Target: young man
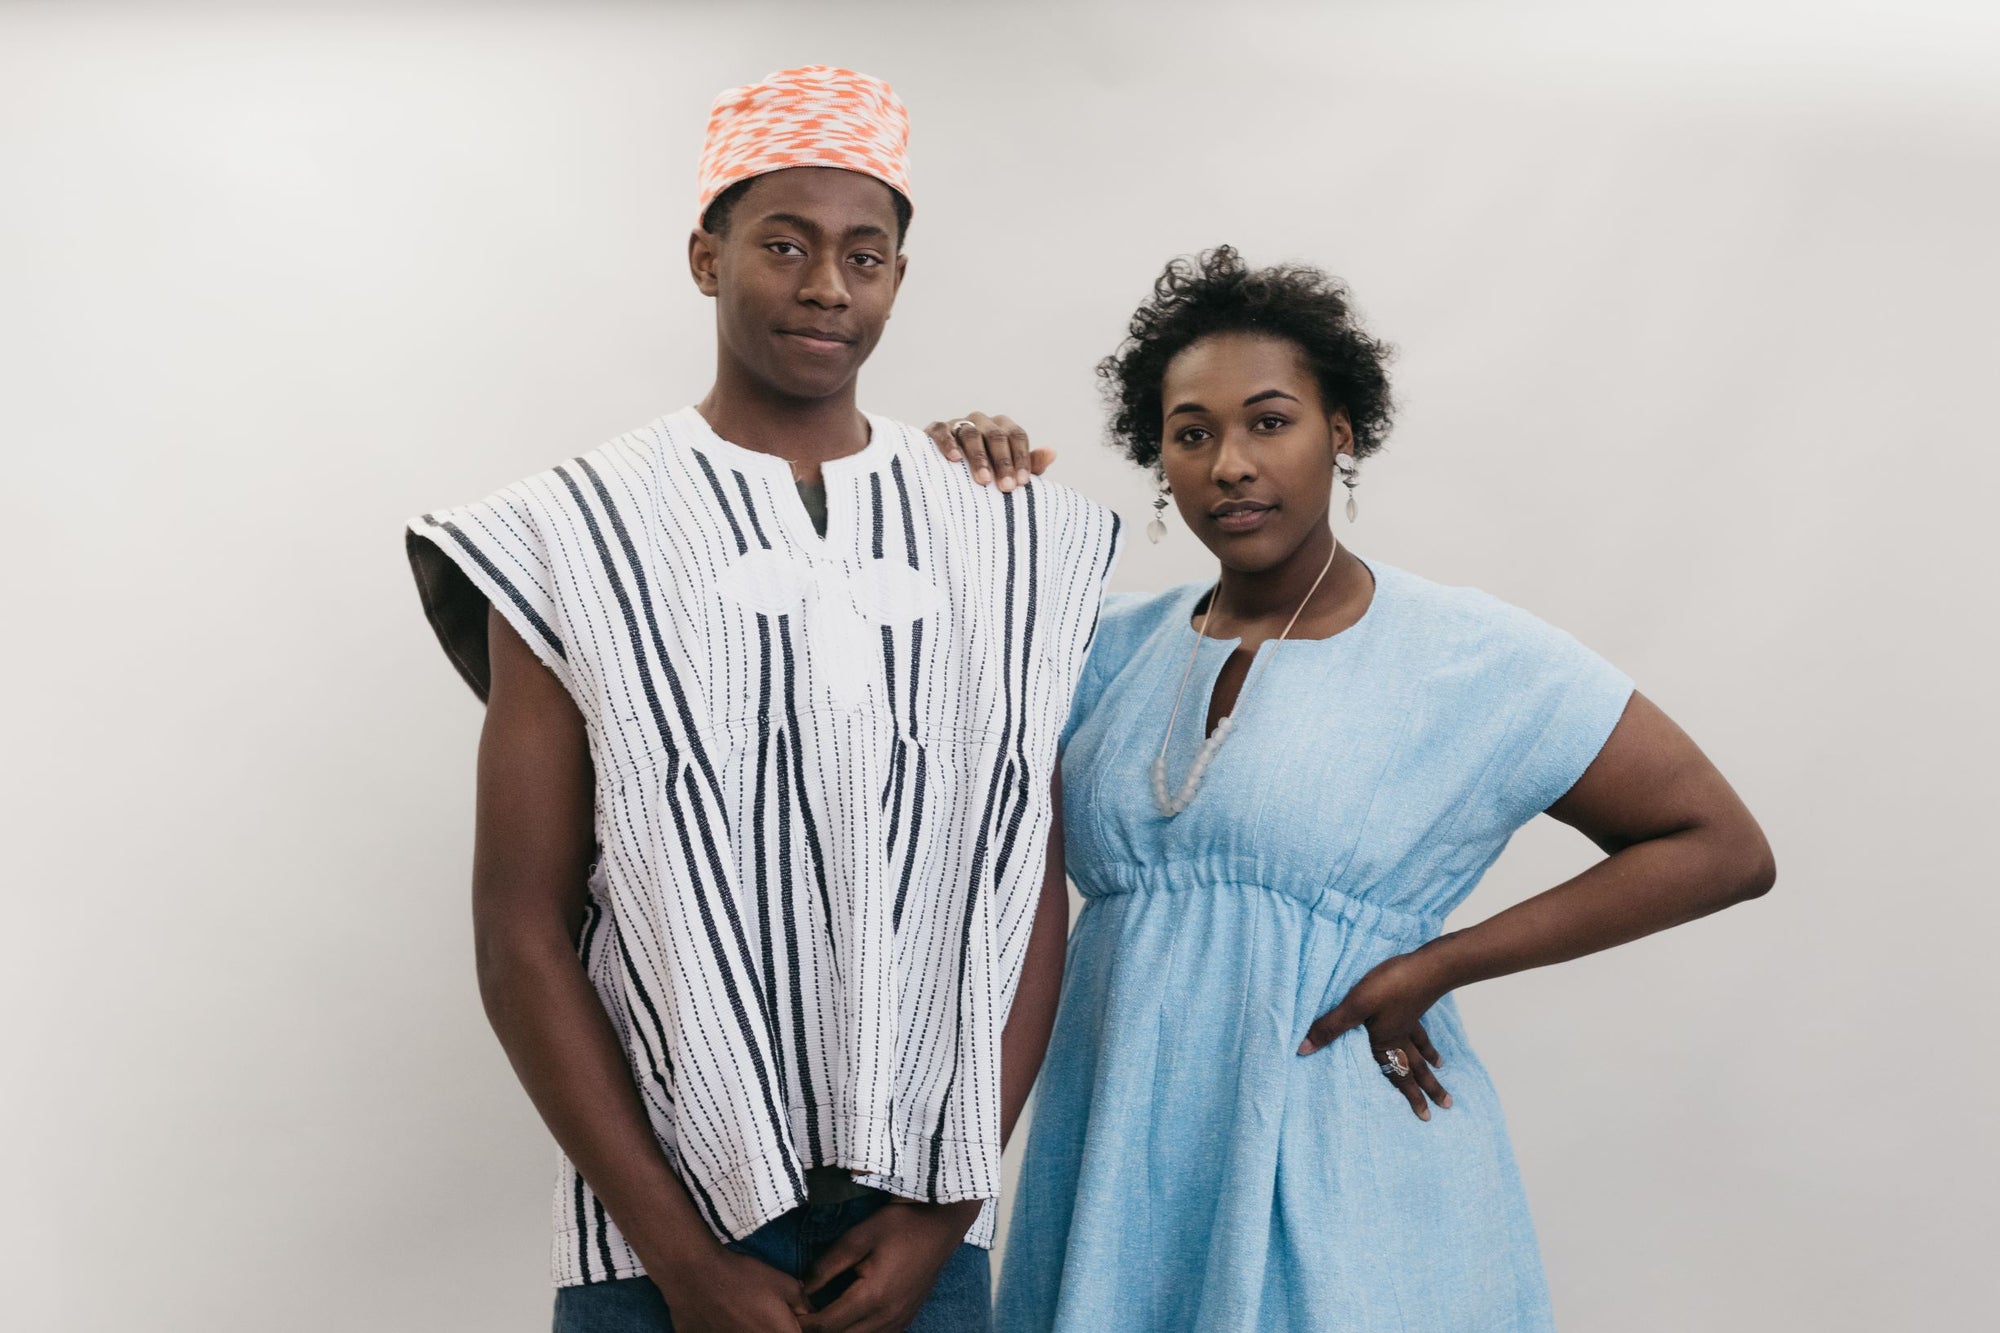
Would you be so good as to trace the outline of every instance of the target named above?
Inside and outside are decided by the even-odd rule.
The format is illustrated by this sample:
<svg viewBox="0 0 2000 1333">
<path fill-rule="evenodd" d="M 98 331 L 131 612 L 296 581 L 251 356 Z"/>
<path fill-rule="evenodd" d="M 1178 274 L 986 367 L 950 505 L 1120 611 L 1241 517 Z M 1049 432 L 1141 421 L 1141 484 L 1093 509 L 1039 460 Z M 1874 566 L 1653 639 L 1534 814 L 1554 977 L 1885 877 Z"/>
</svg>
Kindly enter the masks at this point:
<svg viewBox="0 0 2000 1333">
<path fill-rule="evenodd" d="M 907 116 L 885 83 L 816 66 L 723 93 L 711 113 L 689 268 L 716 305 L 717 378 L 704 400 L 477 504 L 415 519 L 407 543 L 427 611 L 449 655 L 489 708 L 480 746 L 473 904 L 482 995 L 504 1049 L 565 1154 L 555 1199 L 558 1330 L 984 1329 L 999 1152 L 1038 1069 L 1055 1010 L 1067 917 L 1053 784 L 1056 747 L 1116 543 L 1116 517 L 1055 485 L 985 489 L 910 427 L 857 410 L 856 375 L 882 333 L 905 269 Z"/>
</svg>

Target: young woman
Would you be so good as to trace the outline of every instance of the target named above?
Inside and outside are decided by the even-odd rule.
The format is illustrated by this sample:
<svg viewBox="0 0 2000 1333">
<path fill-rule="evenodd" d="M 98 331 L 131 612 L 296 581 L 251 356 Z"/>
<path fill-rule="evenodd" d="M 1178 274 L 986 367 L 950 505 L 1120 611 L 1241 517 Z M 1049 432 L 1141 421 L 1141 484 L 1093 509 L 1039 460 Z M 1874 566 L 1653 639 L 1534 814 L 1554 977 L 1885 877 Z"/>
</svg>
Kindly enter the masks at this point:
<svg viewBox="0 0 2000 1333">
<path fill-rule="evenodd" d="M 1329 512 L 1391 423 L 1384 347 L 1355 325 L 1343 287 L 1310 268 L 1250 270 L 1227 247 L 1169 265 L 1118 353 L 1100 366 L 1117 404 L 1111 432 L 1136 464 L 1156 470 L 1186 525 L 1219 559 L 1214 580 L 1108 604 L 1074 704 L 1061 764 L 1068 871 L 1084 897 L 1022 1171 L 1000 1291 L 1000 1327 L 1011 1330 L 1405 1330 L 1483 1333 L 1551 1328 L 1548 1292 L 1494 1087 L 1466 1040 L 1451 993 L 1466 984 L 1603 950 L 1765 893 L 1774 880 L 1773 856 L 1754 819 L 1698 747 L 1616 669 L 1562 632 L 1477 590 L 1442 586 L 1351 552 L 1333 536 Z M 1461 932 L 1440 929 L 1518 828 L 1542 811 L 1578 829 L 1606 853 L 1585 873 Z M 1018 486 L 1029 464 L 1019 433 L 981 421 L 934 428 L 940 447 Z"/>
</svg>

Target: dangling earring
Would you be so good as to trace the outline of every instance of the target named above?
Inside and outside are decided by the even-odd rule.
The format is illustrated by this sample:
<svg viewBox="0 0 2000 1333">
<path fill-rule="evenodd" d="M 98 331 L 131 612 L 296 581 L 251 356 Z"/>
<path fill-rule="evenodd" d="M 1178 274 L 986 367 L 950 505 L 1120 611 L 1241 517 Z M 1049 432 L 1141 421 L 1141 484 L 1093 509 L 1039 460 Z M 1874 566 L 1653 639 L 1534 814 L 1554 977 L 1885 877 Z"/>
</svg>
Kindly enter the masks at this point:
<svg viewBox="0 0 2000 1333">
<path fill-rule="evenodd" d="M 1166 534 L 1167 528 L 1164 519 L 1164 514 L 1169 504 L 1170 488 L 1166 481 L 1162 479 L 1153 506 L 1155 513 L 1147 528 L 1147 535 L 1152 543 L 1158 544 Z"/>
<path fill-rule="evenodd" d="M 1357 519 L 1358 508 L 1354 491 L 1358 483 L 1356 472 L 1357 465 L 1352 455 L 1345 453 L 1335 453 L 1334 460 L 1342 484 L 1347 488 L 1348 492 L 1345 508 L 1346 517 L 1350 523 Z"/>
</svg>

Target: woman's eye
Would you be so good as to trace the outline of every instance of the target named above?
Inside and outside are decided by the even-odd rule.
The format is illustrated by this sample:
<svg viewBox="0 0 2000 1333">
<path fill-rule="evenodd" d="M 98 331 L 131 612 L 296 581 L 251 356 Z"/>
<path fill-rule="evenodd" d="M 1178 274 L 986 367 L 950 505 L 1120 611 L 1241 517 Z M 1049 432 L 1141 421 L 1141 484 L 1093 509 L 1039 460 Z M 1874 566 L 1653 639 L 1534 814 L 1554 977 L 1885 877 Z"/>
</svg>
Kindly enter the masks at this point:
<svg viewBox="0 0 2000 1333">
<path fill-rule="evenodd" d="M 1206 440 L 1209 436 L 1209 432 L 1199 427 L 1190 427 L 1179 433 L 1176 437 L 1177 441 L 1184 445 L 1196 445 Z"/>
<path fill-rule="evenodd" d="M 1278 415 L 1270 414 L 1259 418 L 1255 424 L 1258 429 L 1267 431 L 1281 429 L 1290 423 L 1287 419 Z"/>
</svg>

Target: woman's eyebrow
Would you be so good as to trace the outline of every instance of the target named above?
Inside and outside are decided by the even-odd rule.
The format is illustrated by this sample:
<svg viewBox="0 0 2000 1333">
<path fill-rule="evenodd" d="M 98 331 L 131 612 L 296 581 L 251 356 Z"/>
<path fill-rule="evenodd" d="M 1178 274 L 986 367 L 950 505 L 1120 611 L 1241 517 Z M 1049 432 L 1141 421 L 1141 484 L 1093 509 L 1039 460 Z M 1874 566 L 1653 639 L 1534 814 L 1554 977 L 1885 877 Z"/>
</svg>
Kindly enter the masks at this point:
<svg viewBox="0 0 2000 1333">
<path fill-rule="evenodd" d="M 1275 398 L 1281 398 L 1295 402 L 1301 401 L 1294 396 L 1281 390 L 1273 388 L 1263 391 L 1244 400 L 1243 406 L 1250 406 L 1262 401 Z"/>
</svg>

